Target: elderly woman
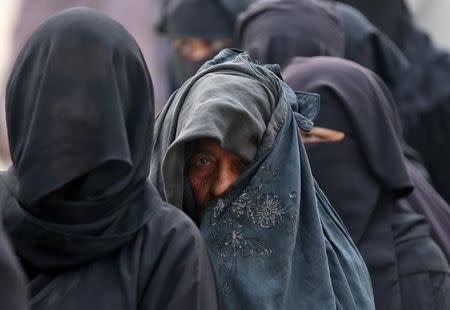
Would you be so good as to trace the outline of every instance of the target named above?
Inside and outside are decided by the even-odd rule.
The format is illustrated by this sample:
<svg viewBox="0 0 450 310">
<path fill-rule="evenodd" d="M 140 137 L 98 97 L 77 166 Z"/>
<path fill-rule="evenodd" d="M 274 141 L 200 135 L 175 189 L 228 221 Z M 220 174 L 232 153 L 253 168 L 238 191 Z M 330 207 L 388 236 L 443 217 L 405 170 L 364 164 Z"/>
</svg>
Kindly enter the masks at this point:
<svg viewBox="0 0 450 310">
<path fill-rule="evenodd" d="M 207 63 L 173 95 L 157 119 L 150 177 L 167 200 L 185 212 L 198 223 L 209 249 L 220 291 L 223 309 L 374 309 L 370 280 L 365 266 L 346 230 L 323 194 L 314 182 L 303 145 L 299 135 L 299 127 L 305 130 L 312 128 L 311 120 L 317 114 L 319 102 L 316 95 L 301 93 L 296 94 L 276 75 L 278 67 L 267 67 L 251 63 L 247 54 L 225 49 L 211 61 Z"/>
<path fill-rule="evenodd" d="M 0 177 L 0 202 L 5 228 L 28 276 L 31 308 L 35 310 L 52 309 L 143 309 L 217 309 L 216 291 L 212 270 L 203 241 L 195 225 L 180 211 L 164 203 L 153 186 L 147 180 L 150 162 L 154 117 L 153 89 L 147 68 L 138 46 L 129 33 L 118 23 L 94 10 L 78 8 L 58 13 L 39 26 L 25 45 L 16 62 L 8 84 L 6 104 L 6 114 L 13 165 L 8 172 Z"/>
<path fill-rule="evenodd" d="M 450 269 L 443 253 L 431 237 L 428 224 L 423 217 L 410 210 L 409 203 L 424 203 L 416 198 L 412 200 L 401 200 L 411 194 L 412 184 L 403 150 L 400 124 L 392 97 L 384 83 L 372 72 L 354 63 L 337 58 L 314 57 L 295 59 L 283 72 L 288 84 L 295 89 L 317 92 L 322 98 L 321 112 L 312 131 L 303 134 L 313 173 L 341 217 L 367 264 L 371 275 L 377 309 L 450 309 Z M 435 205 L 423 205 L 421 209 L 435 209 Z"/>
</svg>

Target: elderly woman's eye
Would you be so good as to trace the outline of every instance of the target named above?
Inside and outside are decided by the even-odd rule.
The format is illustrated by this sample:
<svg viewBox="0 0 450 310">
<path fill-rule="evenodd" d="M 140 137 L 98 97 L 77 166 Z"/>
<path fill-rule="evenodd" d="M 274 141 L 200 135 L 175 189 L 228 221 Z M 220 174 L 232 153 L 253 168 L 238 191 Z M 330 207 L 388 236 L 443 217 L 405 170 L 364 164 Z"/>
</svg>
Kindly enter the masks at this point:
<svg viewBox="0 0 450 310">
<path fill-rule="evenodd" d="M 212 166 L 214 162 L 214 159 L 209 156 L 203 155 L 199 155 L 194 158 L 194 164 L 197 166 L 204 167 L 208 166 Z"/>
</svg>

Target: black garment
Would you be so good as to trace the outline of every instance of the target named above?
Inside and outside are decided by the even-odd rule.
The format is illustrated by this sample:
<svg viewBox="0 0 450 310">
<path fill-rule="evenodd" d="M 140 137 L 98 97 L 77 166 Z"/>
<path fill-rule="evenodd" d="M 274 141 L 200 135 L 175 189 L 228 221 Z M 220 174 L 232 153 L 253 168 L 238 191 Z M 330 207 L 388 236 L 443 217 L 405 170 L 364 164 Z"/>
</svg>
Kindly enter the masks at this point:
<svg viewBox="0 0 450 310">
<path fill-rule="evenodd" d="M 94 10 L 79 8 L 63 11 L 51 17 L 34 32 L 19 55 L 10 77 L 7 90 L 6 115 L 13 166 L 1 179 L 0 198 L 5 227 L 30 279 L 31 303 L 33 309 L 181 309 L 214 309 L 217 305 L 213 275 L 202 240 L 194 224 L 179 211 L 163 203 L 153 186 L 147 181 L 151 151 L 154 113 L 153 90 L 145 62 L 138 46 L 129 33 L 118 23 Z"/>
<path fill-rule="evenodd" d="M 26 287 L 24 275 L 16 258 L 9 242 L 6 237 L 1 221 L 0 223 L 0 297 L 2 310 L 3 309 L 26 310 L 28 307 Z"/>
<path fill-rule="evenodd" d="M 319 93 L 321 97 L 321 111 L 315 123 L 316 126 L 334 129 L 344 132 L 346 136 L 343 140 L 335 142 L 311 143 L 306 146 L 314 175 L 333 205 L 337 209 L 368 266 L 372 279 L 377 309 L 405 309 L 405 301 L 413 295 L 422 297 L 423 291 L 408 291 L 400 286 L 402 277 L 417 273 L 439 272 L 444 278 L 449 276 L 450 270 L 443 253 L 430 236 L 429 227 L 424 218 L 409 210 L 400 208 L 398 200 L 410 194 L 412 185 L 408 172 L 402 146 L 401 129 L 391 95 L 381 79 L 370 71 L 354 63 L 334 58 L 315 57 L 309 59 L 301 58 L 296 60 L 285 69 L 285 76 L 288 83 L 295 89 Z M 434 288 L 433 295 L 450 289 L 449 286 Z M 434 309 L 447 309 L 442 306 Z"/>
<path fill-rule="evenodd" d="M 431 225 L 431 234 L 434 240 L 439 244 L 447 259 L 450 263 L 450 206 L 434 189 L 419 171 L 408 161 L 408 170 L 414 185 L 415 189 L 409 196 L 399 201 L 399 203 L 402 207 L 416 212 L 423 215 Z"/>
<path fill-rule="evenodd" d="M 249 52 L 251 57 L 263 63 L 275 63 L 283 67 L 293 58 L 297 56 L 309 57 L 314 56 L 330 56 L 343 57 L 345 40 L 338 16 L 332 5 L 311 0 L 300 1 L 296 0 L 262 0 L 252 5 L 243 13 L 239 17 L 237 27 L 238 40 L 241 48 Z"/>
<path fill-rule="evenodd" d="M 196 37 L 207 39 L 216 39 L 232 37 L 236 18 L 239 13 L 256 0 L 168 0 L 164 8 L 163 17 L 158 26 L 159 30 L 167 35 L 171 38 Z"/>
<path fill-rule="evenodd" d="M 405 55 L 411 64 L 410 70 L 405 74 L 401 85 L 403 93 L 408 94 L 413 93 L 421 97 L 425 105 L 416 105 L 415 101 L 400 108 L 400 114 L 407 113 L 411 115 L 410 119 L 402 119 L 404 124 L 406 141 L 419 152 L 431 176 L 434 185 L 437 191 L 450 203 L 450 165 L 447 164 L 450 157 L 450 147 L 447 142 L 450 138 L 450 128 L 447 120 L 450 116 L 450 87 L 448 83 L 450 76 L 450 54 L 436 47 L 428 35 L 415 22 L 404 0 L 345 0 L 344 2 L 356 7 L 363 13 L 395 43 Z"/>
<path fill-rule="evenodd" d="M 172 39 L 191 37 L 199 38 L 207 40 L 222 39 L 232 39 L 236 19 L 239 13 L 246 9 L 254 0 L 167 0 L 163 14 L 164 16 L 158 26 L 159 30 Z M 225 47 L 231 47 L 236 44 L 232 42 L 231 46 L 223 46 L 216 50 L 210 55 L 203 59 L 195 61 L 188 59 L 179 53 L 179 51 L 173 49 L 169 58 L 170 86 L 172 90 L 179 88 L 186 80 L 195 74 L 200 67 L 216 53 L 221 49 Z"/>
<path fill-rule="evenodd" d="M 341 3 L 337 3 L 336 7 L 345 35 L 345 58 L 355 62 L 371 70 L 381 77 L 384 83 L 388 86 L 394 97 L 397 105 L 403 106 L 412 105 L 424 105 L 424 101 L 416 92 L 408 95 L 402 93 L 403 81 L 408 72 L 411 68 L 411 64 L 401 50 L 385 35 L 376 27 L 367 20 L 361 12 L 350 6 Z"/>
<path fill-rule="evenodd" d="M 400 30 L 396 24 L 399 19 L 401 15 L 401 11 L 404 4 L 402 0 L 339 0 L 339 2 L 343 2 L 356 8 L 360 11 L 374 24 L 384 33 L 391 38 L 400 36 Z"/>
</svg>

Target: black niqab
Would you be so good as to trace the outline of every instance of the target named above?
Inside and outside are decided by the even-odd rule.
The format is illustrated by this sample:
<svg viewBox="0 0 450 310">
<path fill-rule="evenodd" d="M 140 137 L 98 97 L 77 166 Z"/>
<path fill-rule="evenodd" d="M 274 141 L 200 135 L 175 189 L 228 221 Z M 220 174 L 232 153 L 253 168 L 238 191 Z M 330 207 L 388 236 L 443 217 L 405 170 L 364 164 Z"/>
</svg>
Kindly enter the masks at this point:
<svg viewBox="0 0 450 310">
<path fill-rule="evenodd" d="M 108 254 L 129 241 L 137 230 L 143 226 L 150 213 L 147 205 L 140 201 L 151 193 L 145 182 L 148 173 L 154 114 L 151 80 L 139 48 L 122 26 L 92 10 L 75 9 L 52 16 L 35 31 L 18 57 L 8 84 L 6 98 L 6 115 L 13 166 L 9 171 L 6 180 L 7 186 L 15 200 L 15 207 L 5 208 L 5 225 L 19 254 L 26 262 L 39 269 L 48 269 L 77 265 Z M 64 188 L 64 195 L 49 195 Z M 55 224 L 49 227 L 40 221 L 47 221 Z M 22 208 L 29 216 L 19 212 Z M 52 255 L 49 249 L 58 250 Z"/>
<path fill-rule="evenodd" d="M 295 89 L 320 93 L 322 101 L 321 111 L 314 125 L 342 131 L 347 135 L 342 141 L 333 142 L 311 143 L 306 145 L 313 172 L 318 182 L 343 219 L 367 264 L 371 273 L 376 306 L 381 309 L 400 309 L 408 294 L 420 292 L 407 290 L 406 296 L 401 290 L 400 281 L 402 277 L 414 273 L 432 271 L 448 273 L 448 266 L 440 250 L 430 237 L 426 221 L 420 216 L 399 206 L 398 199 L 406 196 L 412 191 L 412 183 L 410 179 L 402 145 L 401 129 L 392 96 L 380 78 L 370 71 L 352 62 L 329 58 L 317 57 L 308 59 L 298 59 L 285 69 L 286 81 Z M 415 252 L 415 248 L 423 248 L 428 257 L 426 262 L 421 261 L 419 252 Z"/>
<path fill-rule="evenodd" d="M 331 56 L 342 57 L 344 53 L 344 35 L 333 5 L 312 0 L 299 1 L 295 0 L 264 0 L 255 3 L 239 16 L 237 27 L 238 40 L 242 49 L 246 50 L 255 59 L 263 63 L 275 63 L 283 67 L 293 58 L 299 56 L 305 57 L 318 56 Z"/>
<path fill-rule="evenodd" d="M 338 148 L 343 144 L 349 144 L 341 150 L 346 153 L 338 157 L 348 164 L 348 167 L 340 167 L 349 183 L 353 174 L 363 170 L 370 171 L 371 178 L 363 177 L 355 179 L 355 191 L 363 186 L 359 185 L 365 179 L 372 179 L 371 184 L 367 186 L 359 196 L 363 201 L 378 195 L 367 195 L 370 187 L 379 187 L 372 182 L 382 183 L 384 189 L 392 193 L 396 197 L 403 197 L 411 192 L 412 186 L 406 166 L 401 145 L 401 138 L 397 134 L 400 130 L 398 123 L 394 121 L 396 115 L 391 112 L 393 104 L 388 106 L 387 102 L 392 102 L 392 97 L 380 79 L 368 70 L 348 61 L 322 58 L 316 57 L 309 62 L 301 58 L 293 61 L 285 71 L 286 80 L 293 89 L 313 91 L 320 94 L 323 102 L 321 110 L 315 124 L 316 126 L 330 128 L 344 132 L 347 137 L 341 142 L 307 145 L 307 148 L 324 147 L 328 144 L 332 148 Z M 372 203 L 365 203 L 368 209 L 358 207 L 353 208 L 349 206 L 349 211 L 366 213 L 364 215 L 350 216 L 351 222 L 344 220 L 352 234 L 353 239 L 357 242 L 361 239 L 372 212 L 367 210 L 376 207 L 376 197 Z M 330 175 L 322 165 L 313 165 L 313 171 L 319 174 Z M 323 78 L 324 66 L 328 66 L 329 77 Z M 326 193 L 338 190 L 332 186 L 326 187 Z M 360 154 L 359 160 L 354 159 L 352 153 Z M 327 155 L 331 156 L 337 156 L 339 152 L 334 151 Z M 360 102 L 376 102 L 370 105 L 364 105 Z M 314 163 L 315 157 L 311 156 L 310 160 Z M 350 200 L 354 200 L 354 196 L 349 196 Z"/>
</svg>

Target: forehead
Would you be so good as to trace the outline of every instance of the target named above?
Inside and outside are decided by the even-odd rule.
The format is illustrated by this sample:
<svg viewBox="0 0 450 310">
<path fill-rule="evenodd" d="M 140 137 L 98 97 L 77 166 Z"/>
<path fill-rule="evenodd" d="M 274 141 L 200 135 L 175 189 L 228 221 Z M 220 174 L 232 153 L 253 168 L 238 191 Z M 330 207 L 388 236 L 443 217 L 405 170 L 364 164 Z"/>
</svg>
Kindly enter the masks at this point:
<svg viewBox="0 0 450 310">
<path fill-rule="evenodd" d="M 189 143 L 189 147 L 193 153 L 203 152 L 206 151 L 223 150 L 220 146 L 219 142 L 215 139 L 211 138 L 201 138 L 192 141 Z"/>
<path fill-rule="evenodd" d="M 203 138 L 192 141 L 189 145 L 190 153 L 194 155 L 201 153 L 206 153 L 210 155 L 222 157 L 232 157 L 236 159 L 242 159 L 242 157 L 236 154 L 221 147 L 219 141 L 213 138 Z"/>
</svg>

